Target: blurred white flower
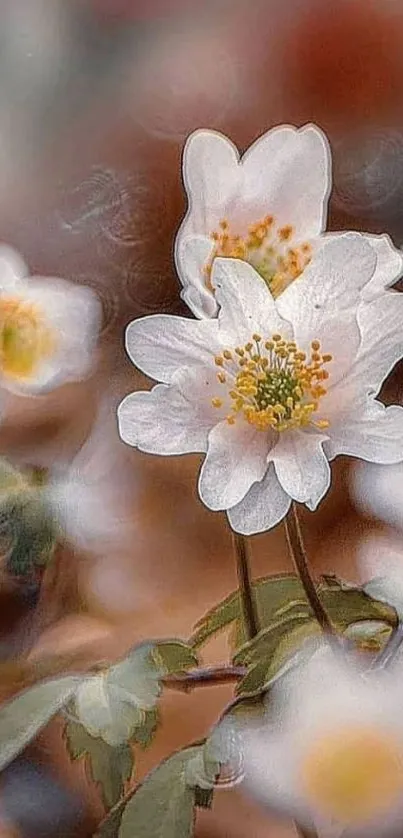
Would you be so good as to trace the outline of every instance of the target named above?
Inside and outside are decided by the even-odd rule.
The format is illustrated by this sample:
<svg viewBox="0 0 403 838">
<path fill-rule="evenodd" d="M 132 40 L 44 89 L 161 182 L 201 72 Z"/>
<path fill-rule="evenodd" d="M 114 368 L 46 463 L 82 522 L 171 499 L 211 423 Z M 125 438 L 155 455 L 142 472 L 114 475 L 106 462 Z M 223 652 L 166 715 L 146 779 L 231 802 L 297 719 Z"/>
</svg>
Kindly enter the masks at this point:
<svg viewBox="0 0 403 838">
<path fill-rule="evenodd" d="M 403 463 L 392 465 L 378 465 L 370 463 L 359 463 L 355 468 L 352 475 L 351 494 L 358 508 L 364 513 L 375 517 L 403 531 Z"/>
<path fill-rule="evenodd" d="M 376 599 L 386 602 L 395 607 L 400 619 L 403 619 L 403 535 L 399 537 L 398 533 L 390 532 L 388 533 L 370 533 L 365 535 L 359 543 L 357 550 L 357 562 L 361 577 L 364 582 L 364 590 Z"/>
<path fill-rule="evenodd" d="M 101 305 L 98 298 L 91 289 L 79 286 L 59 278 L 29 277 L 27 268 L 18 253 L 6 246 L 0 246 L 0 386 L 22 395 L 32 395 L 46 392 L 66 382 L 82 379 L 91 369 L 101 318 Z"/>
<path fill-rule="evenodd" d="M 315 829 L 324 835 L 350 828 L 356 836 L 363 834 L 386 835 L 403 825 L 403 722 L 401 710 L 403 695 L 401 672 L 373 671 L 365 676 L 361 659 L 341 659 L 329 649 L 326 653 L 314 655 L 306 666 L 296 669 L 276 683 L 270 693 L 266 722 L 257 729 L 251 728 L 244 731 L 244 763 L 246 783 L 252 793 L 269 806 L 289 814 L 305 827 Z"/>
<path fill-rule="evenodd" d="M 133 536 L 134 527 L 131 506 L 133 496 L 132 473 L 128 470 L 124 449 L 116 432 L 113 406 L 107 401 L 102 405 L 89 437 L 73 459 L 58 462 L 53 457 L 49 463 L 42 463 L 49 466 L 48 479 L 41 489 L 43 499 L 61 535 L 81 550 L 109 556 L 118 548 L 127 548 Z"/>
<path fill-rule="evenodd" d="M 189 202 L 188 211 L 178 233 L 175 252 L 177 269 L 183 286 L 182 296 L 195 315 L 201 318 L 215 316 L 218 308 L 212 271 L 215 257 L 237 258 L 248 261 L 264 280 L 275 298 L 295 279 L 301 275 L 322 243 L 327 217 L 327 205 L 331 187 L 331 156 L 327 138 L 316 125 L 307 125 L 300 129 L 284 124 L 267 132 L 256 141 L 242 157 L 230 140 L 215 131 L 198 130 L 189 137 L 184 150 L 183 175 Z M 377 268 L 362 295 L 369 300 L 395 282 L 403 270 L 403 259 L 387 235 L 372 235 L 367 237 L 377 253 Z"/>
<path fill-rule="evenodd" d="M 165 315 L 142 318 L 129 325 L 126 338 L 129 355 L 141 370 L 162 383 L 149 392 L 138 392 L 125 397 L 118 410 L 121 437 L 144 452 L 167 455 L 194 452 L 207 452 L 198 483 L 201 500 L 212 510 L 226 510 L 232 528 L 247 535 L 271 528 L 285 516 L 292 498 L 315 510 L 330 485 L 329 460 L 342 453 L 376 462 L 395 462 L 403 458 L 403 407 L 385 407 L 374 397 L 402 352 L 403 295 L 388 293 L 370 303 L 361 302 L 361 288 L 372 278 L 377 254 L 359 233 L 329 239 L 299 279 L 292 283 L 275 301 L 260 275 L 244 260 L 216 258 L 212 273 L 220 310 L 217 318 L 198 321 Z"/>
</svg>

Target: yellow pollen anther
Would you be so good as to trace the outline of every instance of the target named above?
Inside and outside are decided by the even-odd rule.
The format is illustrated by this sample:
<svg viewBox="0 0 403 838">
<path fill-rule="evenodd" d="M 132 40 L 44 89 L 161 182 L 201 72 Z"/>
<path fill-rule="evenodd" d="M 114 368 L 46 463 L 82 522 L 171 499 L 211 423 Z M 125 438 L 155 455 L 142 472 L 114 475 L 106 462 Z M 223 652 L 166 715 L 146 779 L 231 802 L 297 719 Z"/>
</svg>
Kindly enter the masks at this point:
<svg viewBox="0 0 403 838">
<path fill-rule="evenodd" d="M 333 360 L 333 356 L 330 354 L 324 354 L 322 357 L 322 361 L 325 363 L 327 363 Z"/>
<path fill-rule="evenodd" d="M 401 798 L 403 791 L 403 751 L 389 733 L 383 730 L 369 729 L 357 725 L 331 732 L 317 738 L 302 763 L 301 772 L 303 790 L 315 808 L 330 819 L 346 826 L 354 827 L 376 818 L 383 818 Z"/>
<path fill-rule="evenodd" d="M 317 352 L 320 348 L 320 342 L 317 340 L 315 340 L 311 342 L 311 346 L 314 351 Z"/>
<path fill-rule="evenodd" d="M 211 232 L 211 239 L 214 245 L 212 253 L 204 267 L 207 287 L 214 293 L 214 288 L 211 281 L 213 264 L 216 257 L 237 258 L 247 262 L 253 266 L 267 284 L 274 297 L 282 293 L 304 270 L 311 260 L 311 245 L 307 242 L 299 242 L 295 240 L 295 231 L 292 225 L 277 226 L 273 216 L 268 215 L 240 231 L 231 230 L 229 219 L 223 219 L 219 222 L 218 229 Z"/>
<path fill-rule="evenodd" d="M 329 378 L 329 373 L 323 369 L 323 356 L 313 349 L 308 360 L 305 353 L 299 351 L 294 341 L 285 341 L 280 334 L 274 334 L 268 341 L 255 334 L 253 338 L 254 342 L 248 341 L 243 347 L 237 346 L 234 351 L 226 349 L 219 355 L 215 357 L 215 364 L 226 369 L 216 374 L 221 383 L 228 383 L 230 387 L 228 394 L 232 402 L 231 425 L 235 421 L 236 415 L 241 414 L 247 422 L 260 430 L 274 429 L 279 432 L 294 428 L 311 426 L 315 428 L 326 428 L 329 424 L 327 419 L 316 416 L 320 398 L 327 392 L 321 382 Z M 222 399 L 213 398 L 213 406 L 222 407 Z M 314 340 L 315 347 L 319 342 Z"/>
<path fill-rule="evenodd" d="M 55 347 L 55 337 L 45 325 L 40 309 L 34 304 L 17 297 L 1 297 L 0 302 L 0 372 L 9 378 L 27 380 L 36 373 L 38 366 L 51 355 Z"/>
</svg>

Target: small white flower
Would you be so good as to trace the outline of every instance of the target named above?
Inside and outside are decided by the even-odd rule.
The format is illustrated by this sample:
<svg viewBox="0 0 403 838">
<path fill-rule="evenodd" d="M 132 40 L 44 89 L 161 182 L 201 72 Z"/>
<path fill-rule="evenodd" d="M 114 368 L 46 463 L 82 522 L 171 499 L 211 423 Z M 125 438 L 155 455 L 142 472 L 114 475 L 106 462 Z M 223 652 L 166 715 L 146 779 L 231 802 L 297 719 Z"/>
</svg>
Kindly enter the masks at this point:
<svg viewBox="0 0 403 838">
<path fill-rule="evenodd" d="M 168 316 L 150 316 L 131 323 L 127 332 L 127 349 L 133 361 L 146 374 L 162 382 L 151 391 L 128 395 L 118 410 L 121 438 L 146 452 L 166 455 L 206 451 L 199 482 L 200 497 L 211 510 L 227 510 L 232 528 L 247 535 L 271 528 L 285 516 L 292 498 L 314 510 L 330 486 L 329 460 L 342 453 L 376 462 L 394 463 L 403 457 L 403 408 L 384 406 L 375 398 L 386 376 L 402 353 L 403 296 L 389 292 L 372 302 L 361 303 L 360 293 L 375 271 L 376 252 L 359 233 L 329 239 L 307 269 L 276 301 L 259 275 L 244 261 L 226 258 L 214 261 L 213 276 L 220 310 L 217 318 L 198 321 Z"/>
<path fill-rule="evenodd" d="M 257 730 L 244 731 L 244 762 L 246 782 L 253 794 L 270 806 L 286 813 L 308 828 L 313 828 L 325 835 L 351 828 L 354 835 L 385 835 L 403 825 L 403 720 L 401 711 L 403 695 L 401 671 L 364 674 L 360 660 L 341 660 L 329 651 L 314 655 L 307 666 L 299 668 L 276 683 L 271 691 L 266 723 Z"/>
<path fill-rule="evenodd" d="M 46 392 L 66 382 L 81 379 L 90 371 L 101 318 L 100 302 L 91 289 L 79 286 L 59 278 L 29 277 L 27 269 L 20 256 L 9 247 L 0 246 L 0 386 L 19 394 L 30 395 Z"/>
<path fill-rule="evenodd" d="M 184 149 L 183 176 L 189 202 L 188 212 L 178 233 L 175 252 L 177 269 L 183 286 L 182 296 L 195 315 L 201 318 L 215 316 L 218 308 L 212 271 L 215 257 L 238 258 L 247 261 L 260 274 L 275 297 L 303 272 L 322 243 L 326 225 L 328 200 L 331 188 L 331 156 L 327 138 L 316 125 L 307 125 L 300 129 L 283 124 L 267 132 L 256 141 L 242 157 L 231 141 L 215 131 L 199 130 L 190 136 Z M 370 235 L 368 239 L 377 252 L 377 268 L 362 295 L 369 300 L 395 282 L 403 270 L 402 254 L 395 249 L 387 235 Z"/>
</svg>

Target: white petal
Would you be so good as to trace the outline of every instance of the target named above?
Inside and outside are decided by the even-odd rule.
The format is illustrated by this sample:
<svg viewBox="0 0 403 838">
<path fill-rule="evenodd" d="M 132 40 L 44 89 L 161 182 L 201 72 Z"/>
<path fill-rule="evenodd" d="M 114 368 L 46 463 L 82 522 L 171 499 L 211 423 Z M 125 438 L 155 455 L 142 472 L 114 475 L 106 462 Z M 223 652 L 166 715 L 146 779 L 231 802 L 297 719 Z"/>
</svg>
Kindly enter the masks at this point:
<svg viewBox="0 0 403 838">
<path fill-rule="evenodd" d="M 368 303 L 361 303 L 357 312 L 357 319 L 361 334 L 361 343 L 355 361 L 351 364 L 345 377 L 334 386 L 332 376 L 329 381 L 328 395 L 321 400 L 320 406 L 324 416 L 331 420 L 331 428 L 349 417 L 350 412 L 356 414 L 357 408 L 364 404 L 368 394 L 375 395 L 379 392 L 383 382 L 403 354 L 402 332 L 403 316 L 403 295 L 393 292 L 385 292 L 382 296 Z M 347 337 L 344 333 L 341 340 L 341 349 L 343 353 Z M 335 363 L 337 358 L 337 346 L 334 351 Z"/>
<path fill-rule="evenodd" d="M 253 729 L 244 731 L 242 752 L 243 751 L 245 775 L 245 783 L 249 791 L 255 798 L 275 811 L 286 813 L 291 816 L 299 814 L 300 804 L 298 797 L 298 789 L 294 781 L 293 760 L 293 751 L 292 744 L 285 738 L 269 729 Z"/>
<path fill-rule="evenodd" d="M 369 398 L 363 408 L 352 411 L 349 416 L 341 417 L 339 423 L 331 423 L 327 432 L 330 439 L 324 443 L 324 450 L 330 460 L 340 454 L 345 454 L 376 463 L 392 464 L 399 462 L 403 459 L 403 408 L 399 406 L 390 406 L 385 408 L 380 402 Z"/>
<path fill-rule="evenodd" d="M 270 464 L 263 481 L 253 485 L 243 500 L 227 512 L 228 518 L 231 526 L 235 531 L 246 535 L 250 535 L 271 529 L 285 517 L 290 506 L 291 500 L 279 483 L 273 467 Z"/>
<path fill-rule="evenodd" d="M 27 276 L 28 269 L 23 259 L 19 253 L 7 245 L 0 245 L 0 293 L 11 293 L 17 288 L 20 279 Z"/>
<path fill-rule="evenodd" d="M 322 446 L 327 437 L 322 435 L 296 430 L 280 434 L 278 442 L 269 455 L 269 460 L 273 461 L 278 479 L 286 493 L 298 502 L 309 503 L 311 509 L 315 509 L 319 502 L 327 491 L 330 484 L 330 468 Z"/>
<path fill-rule="evenodd" d="M 126 331 L 126 349 L 131 359 L 139 369 L 152 378 L 165 383 L 169 383 L 179 368 L 214 364 L 214 356 L 221 348 L 218 339 L 218 323 L 213 320 L 206 320 L 198 321 L 181 317 L 161 314 L 163 315 L 151 315 L 131 322 Z"/>
<path fill-rule="evenodd" d="M 209 435 L 207 454 L 201 470 L 199 482 L 199 492 L 202 500 L 210 509 L 219 510 L 227 509 L 237 504 L 245 495 L 254 482 L 262 480 L 267 468 L 267 453 L 273 443 L 273 435 L 255 429 L 239 416 L 234 425 L 229 425 L 225 420 L 212 429 Z"/>
<path fill-rule="evenodd" d="M 373 276 L 369 283 L 362 289 L 362 298 L 366 300 L 372 300 L 397 281 L 403 273 L 403 256 L 402 252 L 395 248 L 391 239 L 387 234 L 377 235 L 365 234 L 365 237 L 377 253 L 377 265 Z"/>
<path fill-rule="evenodd" d="M 123 440 L 145 452 L 166 455 L 206 451 L 208 434 L 211 429 L 225 414 L 225 404 L 222 411 L 211 406 L 212 382 L 206 377 L 198 376 L 189 369 L 185 369 L 177 378 L 174 385 L 158 385 L 149 392 L 138 392 L 128 395 L 121 403 L 118 409 L 119 432 Z"/>
<path fill-rule="evenodd" d="M 241 260 L 230 258 L 215 258 L 212 279 L 220 309 L 219 318 L 220 326 L 225 332 L 233 346 L 251 340 L 253 333 L 260 332 L 263 338 L 269 338 L 278 331 L 284 338 L 291 337 L 292 330 L 289 324 L 279 316 L 274 299 L 263 280 L 251 265 Z"/>
<path fill-rule="evenodd" d="M 247 205 L 254 208 L 253 218 L 250 212 L 250 221 L 256 221 L 268 213 L 273 214 L 280 226 L 290 224 L 295 227 L 298 238 L 310 238 L 319 234 L 326 227 L 327 206 L 331 183 L 331 156 L 328 142 L 324 134 L 315 125 L 308 125 L 299 130 L 291 126 L 280 126 L 268 132 L 256 141 L 246 153 L 242 161 L 244 172 L 244 193 L 242 197 Z"/>
<path fill-rule="evenodd" d="M 80 286 L 58 278 L 31 277 L 28 281 L 19 281 L 18 293 L 24 301 L 34 303 L 43 313 L 46 326 L 55 334 L 55 349 L 51 356 L 42 362 L 34 376 L 26 380 L 3 379 L 3 385 L 15 393 L 32 394 L 44 393 L 53 388 L 69 381 L 78 380 L 86 376 L 90 371 L 94 361 L 94 353 L 100 325 L 102 312 L 100 300 L 90 288 Z"/>
<path fill-rule="evenodd" d="M 189 210 L 183 224 L 183 232 L 187 234 L 195 233 L 208 235 L 214 231 L 218 223 L 226 214 L 226 207 L 235 192 L 237 192 L 240 179 L 239 154 L 232 142 L 217 132 L 206 130 L 198 130 L 189 137 L 185 146 L 183 158 L 183 174 L 185 185 L 189 200 Z"/>
<path fill-rule="evenodd" d="M 312 339 L 326 334 L 326 325 L 329 317 L 341 318 L 355 310 L 359 299 L 361 289 L 370 279 L 374 273 L 376 262 L 376 253 L 363 236 L 356 232 L 327 238 L 326 242 L 318 251 L 302 275 L 291 284 L 277 300 L 277 306 L 281 316 L 292 322 L 296 341 L 300 347 L 307 347 Z"/>
<path fill-rule="evenodd" d="M 206 281 L 205 267 L 208 262 L 213 246 L 212 240 L 204 236 L 183 236 L 179 233 L 176 241 L 175 254 L 175 261 L 179 276 L 183 286 L 181 296 L 195 316 L 199 318 L 210 318 L 216 315 L 218 308 L 214 295 L 207 286 Z"/>
</svg>

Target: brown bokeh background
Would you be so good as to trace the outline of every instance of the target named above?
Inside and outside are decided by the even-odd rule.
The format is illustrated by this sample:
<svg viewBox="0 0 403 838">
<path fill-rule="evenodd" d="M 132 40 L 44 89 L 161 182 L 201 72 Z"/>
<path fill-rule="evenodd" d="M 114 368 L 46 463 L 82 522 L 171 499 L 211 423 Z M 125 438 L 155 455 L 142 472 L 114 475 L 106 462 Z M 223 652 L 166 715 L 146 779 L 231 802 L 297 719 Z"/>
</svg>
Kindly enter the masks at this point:
<svg viewBox="0 0 403 838">
<path fill-rule="evenodd" d="M 88 433 L 100 399 L 107 391 L 115 403 L 128 391 L 149 385 L 134 371 L 123 350 L 123 327 L 135 317 L 161 311 L 185 313 L 172 260 L 172 242 L 186 206 L 179 169 L 184 140 L 190 131 L 203 126 L 226 132 L 242 150 L 275 124 L 315 122 L 328 133 L 335 162 L 329 227 L 389 232 L 398 246 L 403 242 L 403 8 L 399 0 L 254 0 L 69 0 L 3 0 L 0 13 L 0 238 L 23 252 L 32 273 L 64 276 L 95 288 L 103 301 L 104 317 L 98 368 L 92 380 L 69 386 L 38 400 L 11 399 L 0 435 L 0 451 L 29 462 L 76 451 Z M 89 556 L 62 547 L 44 579 L 38 607 L 33 609 L 21 587 L 4 578 L 1 589 L 1 638 L 10 655 L 31 647 L 31 660 L 58 653 L 72 654 L 73 665 L 113 658 L 144 637 L 189 636 L 198 616 L 235 587 L 236 579 L 225 515 L 209 513 L 198 501 L 196 491 L 197 457 L 154 458 L 130 450 L 118 441 L 115 429 L 116 465 L 110 480 L 126 479 L 130 526 L 110 554 Z M 1 795 L 6 822 L 23 835 L 90 834 L 102 810 L 95 789 L 85 782 L 83 765 L 70 766 L 61 743 L 61 722 L 56 719 L 6 777 Z M 349 470 L 355 466 L 339 460 L 334 466 L 334 486 L 317 514 L 302 516 L 308 549 L 317 573 L 333 570 L 354 579 L 356 545 L 374 523 L 361 521 L 349 500 Z M 140 776 L 169 752 L 206 734 L 232 692 L 225 686 L 182 694 L 167 691 L 163 704 L 163 724 L 150 751 L 138 757 Z M 235 838 L 292 835 L 292 826 L 274 820 L 237 790 L 217 792 L 212 812 L 198 815 L 197 838 Z M 282 528 L 252 539 L 253 569 L 256 576 L 290 568 Z M 206 649 L 205 661 L 225 661 L 227 646 L 222 638 Z M 59 801 L 58 815 L 50 811 L 47 821 L 32 802 L 38 790 L 38 799 Z M 401 374 L 396 370 L 385 393 L 387 398 L 401 399 Z M 33 807 L 23 820 L 14 813 L 25 806 L 28 787 Z"/>
</svg>

